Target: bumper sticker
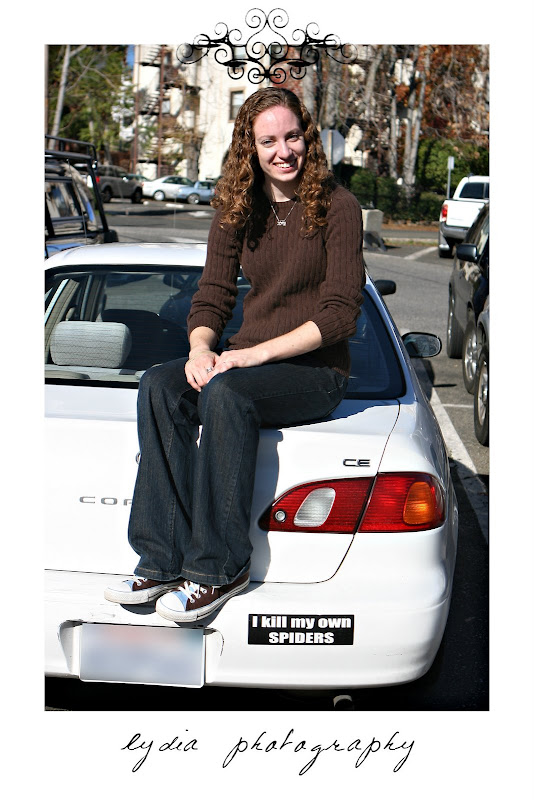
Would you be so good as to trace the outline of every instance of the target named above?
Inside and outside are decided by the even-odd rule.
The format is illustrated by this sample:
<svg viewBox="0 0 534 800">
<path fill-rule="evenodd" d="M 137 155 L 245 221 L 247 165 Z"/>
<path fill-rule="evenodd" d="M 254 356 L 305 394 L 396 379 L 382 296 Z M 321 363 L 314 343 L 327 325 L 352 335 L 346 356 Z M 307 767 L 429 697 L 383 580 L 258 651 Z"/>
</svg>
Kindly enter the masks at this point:
<svg viewBox="0 0 534 800">
<path fill-rule="evenodd" d="M 248 614 L 248 643 L 259 645 L 352 645 L 354 638 L 354 615 L 332 615 L 310 616 L 275 614 Z"/>
</svg>

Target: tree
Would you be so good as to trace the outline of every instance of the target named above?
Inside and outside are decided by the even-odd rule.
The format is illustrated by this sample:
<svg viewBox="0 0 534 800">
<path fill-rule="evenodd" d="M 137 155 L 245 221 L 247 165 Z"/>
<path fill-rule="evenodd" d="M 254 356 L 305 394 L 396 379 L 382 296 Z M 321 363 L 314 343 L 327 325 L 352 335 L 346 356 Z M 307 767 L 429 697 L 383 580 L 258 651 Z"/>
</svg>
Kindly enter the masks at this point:
<svg viewBox="0 0 534 800">
<path fill-rule="evenodd" d="M 411 202 L 415 192 L 415 175 L 425 98 L 425 94 L 430 64 L 431 47 L 425 47 L 421 59 L 423 64 L 419 64 L 420 54 L 420 47 L 415 45 L 413 55 L 413 65 L 406 105 L 407 112 L 406 117 L 406 124 L 404 134 L 404 148 L 403 169 L 402 173 L 404 192 L 407 200 Z M 394 125 L 395 121 L 391 120 L 390 125 Z"/>
<path fill-rule="evenodd" d="M 65 93 L 67 88 L 69 69 L 71 58 L 73 58 L 87 46 L 83 44 L 71 52 L 71 45 L 65 45 L 65 49 L 60 79 L 53 126 L 52 125 L 51 136 L 58 136 L 60 127 L 61 118 L 63 111 Z"/>
<path fill-rule="evenodd" d="M 425 136 L 475 142 L 479 146 L 487 147 L 487 138 L 489 123 L 489 47 L 482 45 L 447 45 L 433 48 L 430 67 L 432 75 L 432 91 L 429 95 L 425 106 L 424 123 Z"/>
<path fill-rule="evenodd" d="M 54 118 L 52 133 L 75 139 L 89 140 L 95 144 L 97 151 L 106 153 L 109 160 L 111 150 L 120 147 L 120 124 L 123 114 L 132 113 L 133 97 L 127 83 L 129 72 L 126 62 L 126 45 L 62 45 L 49 47 L 49 91 L 50 113 Z"/>
<path fill-rule="evenodd" d="M 488 47 L 480 45 L 374 45 L 358 47 L 360 55 L 350 81 L 349 120 L 361 130 L 361 140 L 357 148 L 365 152 L 367 164 L 378 175 L 397 180 L 401 177 L 404 194 L 408 203 L 412 200 L 420 177 L 419 150 L 421 143 L 429 139 L 444 139 L 471 143 L 471 149 L 459 148 L 464 157 L 458 161 L 486 163 L 488 118 Z M 440 160 L 445 151 L 440 149 Z M 426 146 L 425 157 L 430 152 Z"/>
</svg>

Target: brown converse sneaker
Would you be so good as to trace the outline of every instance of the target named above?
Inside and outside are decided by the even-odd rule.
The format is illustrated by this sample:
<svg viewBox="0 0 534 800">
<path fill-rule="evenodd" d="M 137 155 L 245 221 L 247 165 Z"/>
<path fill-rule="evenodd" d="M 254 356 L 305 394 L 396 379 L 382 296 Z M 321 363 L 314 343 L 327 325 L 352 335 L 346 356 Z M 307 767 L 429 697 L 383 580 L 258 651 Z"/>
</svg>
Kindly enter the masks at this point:
<svg viewBox="0 0 534 800">
<path fill-rule="evenodd" d="M 165 619 L 177 622 L 193 622 L 208 616 L 233 596 L 245 590 L 251 580 L 248 572 L 227 585 L 216 587 L 199 584 L 188 580 L 184 581 L 177 590 L 167 593 L 157 601 L 156 610 Z"/>
<path fill-rule="evenodd" d="M 107 587 L 104 593 L 104 597 L 109 601 L 125 605 L 130 604 L 138 604 L 147 603 L 156 599 L 162 595 L 179 586 L 183 581 L 182 577 L 171 581 L 165 582 L 134 576 L 133 578 Z"/>
</svg>

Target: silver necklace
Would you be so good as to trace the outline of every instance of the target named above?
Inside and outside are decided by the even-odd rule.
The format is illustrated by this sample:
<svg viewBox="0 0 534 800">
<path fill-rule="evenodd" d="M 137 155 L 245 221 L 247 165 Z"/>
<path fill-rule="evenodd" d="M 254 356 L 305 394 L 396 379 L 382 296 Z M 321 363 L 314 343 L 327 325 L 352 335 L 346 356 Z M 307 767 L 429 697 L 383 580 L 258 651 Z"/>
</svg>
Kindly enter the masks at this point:
<svg viewBox="0 0 534 800">
<path fill-rule="evenodd" d="M 277 222 L 277 226 L 286 226 L 286 221 L 291 213 L 296 204 L 297 201 L 295 200 L 290 210 L 284 219 L 280 219 L 271 201 L 269 200 L 272 210 L 276 218 Z"/>
</svg>

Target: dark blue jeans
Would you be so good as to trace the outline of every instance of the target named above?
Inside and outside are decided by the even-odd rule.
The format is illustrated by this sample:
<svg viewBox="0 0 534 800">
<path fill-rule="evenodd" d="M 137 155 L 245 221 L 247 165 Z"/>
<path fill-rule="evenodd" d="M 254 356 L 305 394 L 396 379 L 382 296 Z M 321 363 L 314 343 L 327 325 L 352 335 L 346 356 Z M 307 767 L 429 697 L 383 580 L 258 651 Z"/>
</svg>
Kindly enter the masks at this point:
<svg viewBox="0 0 534 800">
<path fill-rule="evenodd" d="M 153 579 L 170 580 L 181 577 L 208 585 L 226 585 L 248 570 L 252 550 L 249 537 L 250 515 L 260 428 L 292 426 L 324 418 L 339 404 L 346 390 L 347 379 L 310 355 L 250 368 L 236 368 L 215 376 L 199 393 L 187 383 L 184 370 L 185 358 L 149 368 L 141 379 L 138 398 L 138 427 L 141 455 L 130 516 L 129 539 L 131 546 L 140 557 L 135 574 Z M 203 428 L 198 448 L 199 425 Z"/>
</svg>

